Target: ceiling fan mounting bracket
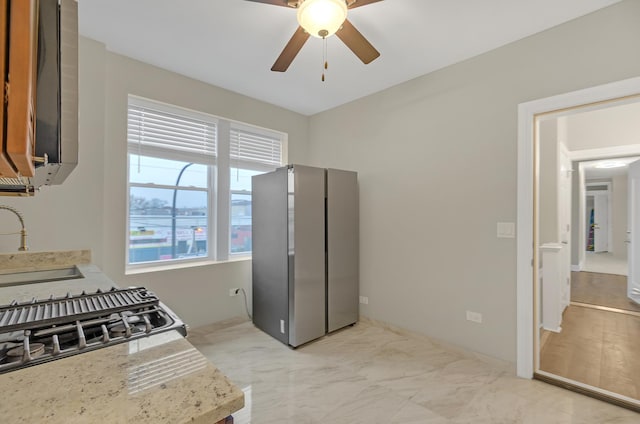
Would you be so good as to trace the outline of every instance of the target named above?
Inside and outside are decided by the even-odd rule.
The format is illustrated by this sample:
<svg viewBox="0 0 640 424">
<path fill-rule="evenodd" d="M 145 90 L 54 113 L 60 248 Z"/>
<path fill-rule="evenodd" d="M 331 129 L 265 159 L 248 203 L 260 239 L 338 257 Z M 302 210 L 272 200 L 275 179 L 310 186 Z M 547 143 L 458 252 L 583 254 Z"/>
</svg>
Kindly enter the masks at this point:
<svg viewBox="0 0 640 424">
<path fill-rule="evenodd" d="M 292 8 L 298 8 L 304 0 L 287 0 L 287 5 Z M 356 0 L 345 0 L 345 2 L 348 8 L 349 8 L 358 1 Z"/>
</svg>

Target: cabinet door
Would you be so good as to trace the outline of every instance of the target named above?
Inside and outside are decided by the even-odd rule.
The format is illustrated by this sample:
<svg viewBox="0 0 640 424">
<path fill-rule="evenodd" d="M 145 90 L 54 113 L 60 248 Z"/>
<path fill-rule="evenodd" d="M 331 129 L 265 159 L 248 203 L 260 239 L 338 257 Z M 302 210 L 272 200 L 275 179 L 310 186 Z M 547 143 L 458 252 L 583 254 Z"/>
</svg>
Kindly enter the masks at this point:
<svg viewBox="0 0 640 424">
<path fill-rule="evenodd" d="M 6 58 L 7 46 L 7 32 L 8 20 L 7 13 L 8 9 L 7 0 L 0 0 L 0 58 Z M 6 177 L 11 178 L 16 176 L 15 170 L 12 167 L 6 154 L 5 141 L 5 136 L 4 131 L 0 130 L 0 177 Z M 4 106 L 4 84 L 7 75 L 6 60 L 0 60 L 0 99 L 2 107 L 0 107 L 0 123 L 4 122 L 6 118 L 6 110 Z"/>
<path fill-rule="evenodd" d="M 9 100 L 7 108 L 7 116 L 6 153 L 17 170 L 22 176 L 33 177 L 35 172 L 33 157 L 35 150 L 35 111 L 37 39 L 37 0 L 15 0 L 11 2 L 9 21 Z"/>
</svg>

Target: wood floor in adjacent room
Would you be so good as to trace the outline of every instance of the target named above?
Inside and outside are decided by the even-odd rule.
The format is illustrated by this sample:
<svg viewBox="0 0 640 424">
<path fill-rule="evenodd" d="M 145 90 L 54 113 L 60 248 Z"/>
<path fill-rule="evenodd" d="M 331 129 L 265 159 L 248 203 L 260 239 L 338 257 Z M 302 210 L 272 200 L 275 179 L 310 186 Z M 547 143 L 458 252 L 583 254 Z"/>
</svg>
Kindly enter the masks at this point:
<svg viewBox="0 0 640 424">
<path fill-rule="evenodd" d="M 640 305 L 630 300 L 627 296 L 627 277 L 623 275 L 619 275 L 589 272 L 571 272 L 571 301 L 633 311 L 640 312 Z"/>
<path fill-rule="evenodd" d="M 547 372 L 636 399 L 640 399 L 640 317 L 637 312 L 623 313 L 572 304 L 564 311 L 561 333 L 545 332 L 541 342 L 540 369 Z M 613 306 L 626 299 L 626 291 L 615 277 L 610 275 L 611 283 L 608 287 L 606 274 L 588 273 L 574 273 L 573 280 L 577 274 L 585 291 L 581 293 L 593 302 L 607 303 Z M 588 287 L 594 289 L 590 294 Z M 623 290 L 623 294 L 614 292 Z M 575 280 L 571 286 L 575 288 Z M 610 297 L 606 295 L 609 290 Z"/>
</svg>

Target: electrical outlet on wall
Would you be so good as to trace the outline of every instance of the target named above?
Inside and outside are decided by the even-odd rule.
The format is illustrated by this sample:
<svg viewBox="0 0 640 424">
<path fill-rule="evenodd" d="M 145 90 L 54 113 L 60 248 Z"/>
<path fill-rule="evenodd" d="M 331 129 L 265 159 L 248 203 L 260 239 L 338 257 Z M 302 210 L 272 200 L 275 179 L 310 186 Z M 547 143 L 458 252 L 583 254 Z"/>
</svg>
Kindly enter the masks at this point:
<svg viewBox="0 0 640 424">
<path fill-rule="evenodd" d="M 366 304 L 370 303 L 368 301 L 368 297 L 364 296 L 360 296 L 359 299 L 359 303 L 362 304 Z"/>
<path fill-rule="evenodd" d="M 469 322 L 470 321 L 477 323 L 482 323 L 482 315 L 481 313 L 469 311 L 467 309 L 466 314 L 466 318 Z"/>
<path fill-rule="evenodd" d="M 237 296 L 239 291 L 239 289 L 237 288 L 233 288 L 229 289 L 229 296 L 232 297 Z"/>
</svg>

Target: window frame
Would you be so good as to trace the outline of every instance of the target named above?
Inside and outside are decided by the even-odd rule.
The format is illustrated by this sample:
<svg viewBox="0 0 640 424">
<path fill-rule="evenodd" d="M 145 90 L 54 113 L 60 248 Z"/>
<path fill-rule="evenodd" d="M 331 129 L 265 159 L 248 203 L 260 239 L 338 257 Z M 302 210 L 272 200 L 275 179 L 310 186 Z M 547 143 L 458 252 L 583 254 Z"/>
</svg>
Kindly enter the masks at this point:
<svg viewBox="0 0 640 424">
<path fill-rule="evenodd" d="M 200 164 L 206 166 L 207 170 L 207 188 L 200 187 L 172 185 L 149 183 L 131 183 L 129 173 L 132 155 L 138 155 L 128 150 L 127 155 L 128 172 L 127 177 L 127 217 L 126 224 L 127 244 L 125 262 L 127 271 L 152 268 L 175 265 L 184 266 L 183 264 L 196 263 L 215 260 L 215 227 L 212 226 L 212 215 L 215 215 L 215 165 L 205 164 Z M 195 257 L 164 260 L 137 262 L 130 263 L 130 250 L 131 218 L 129 201 L 132 187 L 193 191 L 203 192 L 207 193 L 207 254 Z M 156 156 L 151 157 L 173 160 L 172 158 Z"/>
<path fill-rule="evenodd" d="M 252 196 L 252 190 L 245 190 L 231 189 L 231 182 L 229 185 L 229 219 L 228 223 L 229 231 L 228 238 L 229 236 L 229 258 L 239 258 L 247 256 L 250 257 L 253 251 L 239 252 L 231 252 L 231 237 L 232 233 L 231 229 L 232 221 L 232 204 L 231 199 L 234 194 L 247 195 Z M 273 171 L 275 169 L 266 165 L 257 163 L 241 162 L 243 163 L 235 163 L 230 166 L 228 172 L 231 179 L 231 170 L 233 169 L 254 171 L 264 173 Z"/>
<path fill-rule="evenodd" d="M 214 123 L 216 132 L 215 149 L 215 158 L 209 161 L 197 160 L 198 155 L 190 153 L 183 153 L 177 150 L 148 146 L 141 150 L 139 144 L 133 143 L 127 138 L 126 212 L 125 263 L 125 274 L 196 266 L 204 264 L 251 258 L 251 252 L 231 252 L 231 195 L 237 193 L 251 195 L 251 190 L 231 190 L 230 172 L 232 168 L 244 169 L 265 172 L 272 171 L 286 163 L 288 137 L 286 133 L 219 117 L 205 113 L 129 94 L 127 105 L 127 113 L 132 103 L 145 105 L 149 108 Z M 129 199 L 132 187 L 141 187 L 204 191 L 208 192 L 207 241 L 207 255 L 198 257 L 130 263 L 130 254 L 131 220 Z M 208 167 L 207 189 L 193 187 L 131 182 L 131 160 L 135 155 L 148 156 L 169 160 L 203 164 Z M 231 130 L 245 130 L 280 140 L 280 164 L 274 165 L 231 158 Z"/>
<path fill-rule="evenodd" d="M 281 133 L 238 122 L 231 122 L 229 130 L 229 164 L 227 174 L 231 179 L 231 170 L 233 169 L 254 171 L 264 173 L 273 171 L 279 167 L 283 166 L 285 151 L 284 135 Z M 280 136 L 280 144 L 279 148 L 280 154 L 280 160 L 278 164 L 273 163 L 274 155 L 269 155 L 272 159 L 264 161 L 247 159 L 241 159 L 237 157 L 232 157 L 231 148 L 233 144 L 231 140 L 231 134 L 233 131 L 240 133 L 247 133 L 268 138 L 277 139 L 276 134 Z M 231 245 L 232 205 L 231 198 L 233 194 L 242 194 L 252 196 L 252 190 L 237 190 L 231 189 L 231 181 L 228 185 L 229 191 L 228 195 L 229 201 L 229 218 L 227 226 L 229 231 L 228 238 L 228 253 L 230 258 L 251 257 L 252 251 L 240 252 L 231 252 Z M 239 137 L 238 142 L 238 156 L 240 156 L 240 147 L 242 143 Z"/>
</svg>

